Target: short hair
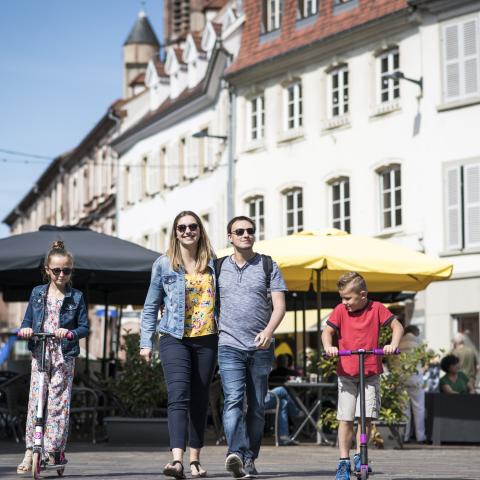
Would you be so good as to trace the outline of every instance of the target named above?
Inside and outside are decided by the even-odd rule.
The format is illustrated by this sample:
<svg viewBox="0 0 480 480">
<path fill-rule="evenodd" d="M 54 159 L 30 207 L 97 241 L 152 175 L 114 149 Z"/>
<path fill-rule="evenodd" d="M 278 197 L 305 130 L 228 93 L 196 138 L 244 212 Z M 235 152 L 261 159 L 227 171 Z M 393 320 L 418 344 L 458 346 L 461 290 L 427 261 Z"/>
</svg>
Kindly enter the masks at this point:
<svg viewBox="0 0 480 480">
<path fill-rule="evenodd" d="M 356 293 L 358 293 L 361 291 L 367 291 L 367 286 L 365 280 L 359 273 L 355 272 L 348 272 L 342 275 L 341 275 L 337 282 L 337 287 L 339 291 L 344 290 L 347 286 L 351 285 Z"/>
<path fill-rule="evenodd" d="M 410 333 L 416 336 L 417 336 L 420 334 L 420 330 L 417 325 L 407 325 L 409 326 L 405 327 L 404 334 Z"/>
<path fill-rule="evenodd" d="M 446 373 L 448 373 L 451 366 L 455 365 L 459 363 L 459 358 L 453 354 L 449 354 L 444 357 L 441 361 L 440 366 L 442 370 Z"/>
<path fill-rule="evenodd" d="M 250 218 L 246 216 L 236 216 L 229 221 L 227 227 L 227 234 L 231 234 L 232 232 L 232 227 L 235 222 L 240 221 L 246 221 L 250 223 L 255 230 L 255 225 L 254 221 Z"/>
</svg>

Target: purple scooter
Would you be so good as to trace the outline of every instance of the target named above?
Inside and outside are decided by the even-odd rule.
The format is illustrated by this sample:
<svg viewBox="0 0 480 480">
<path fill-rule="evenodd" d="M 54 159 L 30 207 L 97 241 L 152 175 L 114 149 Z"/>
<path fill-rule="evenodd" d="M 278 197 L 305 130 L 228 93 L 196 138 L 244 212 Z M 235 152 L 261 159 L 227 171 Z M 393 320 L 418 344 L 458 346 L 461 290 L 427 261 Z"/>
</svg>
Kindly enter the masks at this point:
<svg viewBox="0 0 480 480">
<path fill-rule="evenodd" d="M 44 448 L 43 444 L 44 430 L 44 412 L 46 399 L 43 395 L 39 395 L 36 411 L 34 442 L 32 456 L 32 476 L 35 480 L 39 479 L 42 470 L 50 470 L 52 469 L 57 471 L 58 476 L 63 476 L 66 463 L 62 457 L 60 465 L 48 465 L 44 458 Z M 55 337 L 54 333 L 43 333 L 35 333 L 31 336 L 40 344 L 41 352 L 39 367 L 39 392 L 44 392 L 45 376 L 46 372 L 45 368 L 46 352 L 46 348 L 47 340 Z M 73 333 L 69 331 L 66 336 L 69 341 L 74 338 Z M 18 335 L 19 338 L 24 338 L 19 332 Z"/>
<path fill-rule="evenodd" d="M 356 476 L 361 480 L 365 480 L 369 477 L 368 460 L 368 440 L 366 428 L 366 416 L 365 393 L 365 364 L 364 366 L 365 355 L 372 355 L 381 356 L 385 355 L 383 349 L 377 348 L 378 349 L 368 350 L 361 349 L 355 350 L 338 350 L 338 356 L 344 356 L 359 355 L 359 375 L 360 383 L 359 387 L 360 391 L 360 452 L 361 464 L 360 471 Z M 401 350 L 397 349 L 393 354 L 399 354 Z"/>
</svg>

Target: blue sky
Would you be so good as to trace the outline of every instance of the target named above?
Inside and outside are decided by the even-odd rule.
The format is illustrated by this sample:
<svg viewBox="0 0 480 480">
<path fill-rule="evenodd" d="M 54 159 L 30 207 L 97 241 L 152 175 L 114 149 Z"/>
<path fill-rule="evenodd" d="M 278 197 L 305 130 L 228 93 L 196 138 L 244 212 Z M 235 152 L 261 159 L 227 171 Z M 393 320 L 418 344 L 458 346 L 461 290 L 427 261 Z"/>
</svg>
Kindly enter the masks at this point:
<svg viewBox="0 0 480 480">
<path fill-rule="evenodd" d="M 53 157 L 76 146 L 101 117 L 111 103 L 120 97 L 122 92 L 122 46 L 142 6 L 142 2 L 138 0 L 5 0 L 0 3 L 0 221 L 8 214 L 30 189 L 48 163 L 17 164 L 23 158 L 5 153 L 1 150 L 12 150 Z M 159 39 L 162 39 L 162 0 L 147 0 L 144 8 Z M 3 223 L 0 227 L 0 237 L 8 236 L 8 229 Z"/>
</svg>

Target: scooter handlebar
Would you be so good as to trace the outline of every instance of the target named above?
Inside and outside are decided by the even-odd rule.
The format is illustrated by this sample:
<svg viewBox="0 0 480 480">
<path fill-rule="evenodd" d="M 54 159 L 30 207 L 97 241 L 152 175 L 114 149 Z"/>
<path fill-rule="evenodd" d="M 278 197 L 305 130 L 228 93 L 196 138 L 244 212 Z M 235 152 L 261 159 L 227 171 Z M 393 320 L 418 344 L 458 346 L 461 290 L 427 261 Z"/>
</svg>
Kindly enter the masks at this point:
<svg viewBox="0 0 480 480">
<path fill-rule="evenodd" d="M 38 333 L 34 333 L 31 337 L 44 338 L 54 338 L 56 334 L 52 333 L 47 333 L 42 332 Z M 69 340 L 73 340 L 74 339 L 74 335 L 72 331 L 68 331 L 65 338 Z M 20 338 L 24 338 L 20 330 L 15 334 Z"/>
<path fill-rule="evenodd" d="M 377 349 L 369 350 L 360 349 L 358 350 L 338 350 L 338 356 L 349 356 L 357 354 L 372 354 L 377 356 L 381 356 L 385 355 L 384 350 L 381 348 L 375 348 Z M 399 349 L 397 348 L 394 352 L 393 354 L 397 355 L 401 353 Z M 330 356 L 324 352 L 323 352 L 322 356 L 326 357 Z"/>
</svg>

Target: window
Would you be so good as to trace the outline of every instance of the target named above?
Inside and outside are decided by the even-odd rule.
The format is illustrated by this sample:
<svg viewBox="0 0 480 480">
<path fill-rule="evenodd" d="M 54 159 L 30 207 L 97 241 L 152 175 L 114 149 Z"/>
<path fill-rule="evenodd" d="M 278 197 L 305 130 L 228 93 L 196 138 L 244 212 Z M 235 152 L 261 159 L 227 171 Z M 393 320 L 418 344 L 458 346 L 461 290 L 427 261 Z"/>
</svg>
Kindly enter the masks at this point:
<svg viewBox="0 0 480 480">
<path fill-rule="evenodd" d="M 339 14 L 357 6 L 358 6 L 358 0 L 334 0 L 333 5 L 333 11 L 334 15 Z"/>
<path fill-rule="evenodd" d="M 148 178 L 149 174 L 148 169 L 149 167 L 148 162 L 149 164 L 148 156 L 144 156 L 141 160 L 139 167 L 140 167 L 140 183 L 141 181 L 140 188 L 140 198 L 146 198 L 148 195 Z"/>
<path fill-rule="evenodd" d="M 246 200 L 246 202 L 248 209 L 248 216 L 254 221 L 256 230 L 256 237 L 258 240 L 262 240 L 265 238 L 264 231 L 264 196 L 257 196 Z"/>
<path fill-rule="evenodd" d="M 350 195 L 349 178 L 342 178 L 332 182 L 330 185 L 331 195 L 331 219 L 333 228 L 337 228 L 346 231 L 350 233 Z"/>
<path fill-rule="evenodd" d="M 381 171 L 379 174 L 380 178 L 381 202 L 381 209 L 382 215 L 381 219 L 382 229 L 388 229 L 400 226 L 402 223 L 401 174 L 400 166 L 394 166 Z"/>
<path fill-rule="evenodd" d="M 447 169 L 445 177 L 446 189 L 445 195 L 446 201 L 446 241 L 448 249 L 457 250 L 480 247 L 480 163 L 451 167 Z"/>
<path fill-rule="evenodd" d="M 480 317 L 479 313 L 471 313 L 467 314 L 453 315 L 453 334 L 462 333 L 467 336 L 472 343 L 474 347 L 478 350 L 480 345 L 480 340 L 479 323 Z"/>
<path fill-rule="evenodd" d="M 316 15 L 318 12 L 318 0 L 298 0 L 297 5 L 297 19 L 302 19 L 310 17 Z"/>
<path fill-rule="evenodd" d="M 201 218 L 203 226 L 207 234 L 208 235 L 210 236 L 211 235 L 210 228 L 210 218 L 209 214 L 204 214 L 199 218 Z"/>
<path fill-rule="evenodd" d="M 262 11 L 263 19 L 263 32 L 266 33 L 279 29 L 281 25 L 282 17 L 283 4 L 283 0 L 263 0 L 263 13 Z"/>
<path fill-rule="evenodd" d="M 467 99 L 470 97 L 480 95 L 479 76 L 480 78 L 479 39 L 479 23 L 478 18 L 472 17 L 462 21 L 452 24 L 444 25 L 442 32 L 442 45 L 444 65 L 443 66 L 443 97 L 445 102 L 455 101 Z"/>
<path fill-rule="evenodd" d="M 167 227 L 163 227 L 161 230 L 161 241 L 162 243 L 160 251 L 164 253 L 168 250 L 169 246 L 170 238 L 168 234 L 168 229 Z"/>
<path fill-rule="evenodd" d="M 331 117 L 335 117 L 345 115 L 349 112 L 349 89 L 348 84 L 349 80 L 348 75 L 349 77 L 348 67 L 345 66 L 333 71 L 330 75 L 330 113 Z"/>
<path fill-rule="evenodd" d="M 286 222 L 286 234 L 288 235 L 294 233 L 303 231 L 303 194 L 301 188 L 294 188 L 284 193 L 284 206 Z"/>
<path fill-rule="evenodd" d="M 298 128 L 302 127 L 303 121 L 302 88 L 301 80 L 285 87 L 286 120 L 286 130 L 298 129 Z"/>
<path fill-rule="evenodd" d="M 178 159 L 179 157 L 179 147 L 177 143 L 173 143 L 168 146 L 166 150 L 163 158 L 164 162 L 164 178 L 166 187 L 173 187 L 179 184 L 179 173 L 180 172 Z"/>
<path fill-rule="evenodd" d="M 265 118 L 265 104 L 264 95 L 260 95 L 250 100 L 249 105 L 249 140 L 252 141 L 259 140 L 264 138 Z"/>
<path fill-rule="evenodd" d="M 392 80 L 385 77 L 399 70 L 399 52 L 397 47 L 380 55 L 378 59 L 380 68 L 380 102 L 382 103 L 389 102 L 400 97 L 400 84 L 399 80 Z"/>
</svg>

